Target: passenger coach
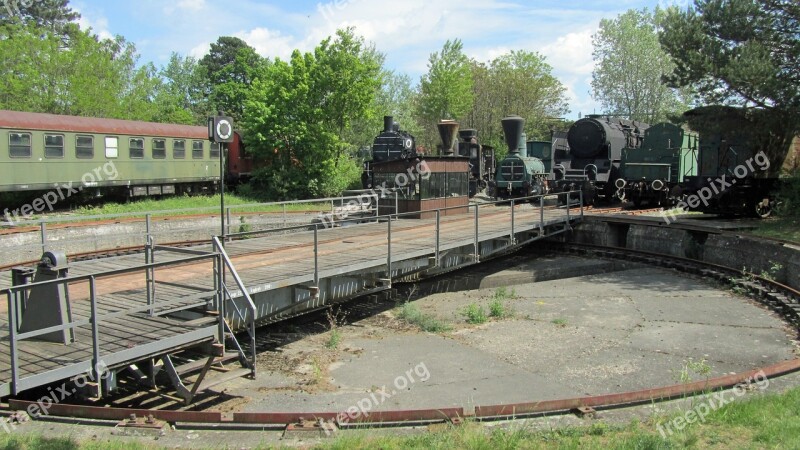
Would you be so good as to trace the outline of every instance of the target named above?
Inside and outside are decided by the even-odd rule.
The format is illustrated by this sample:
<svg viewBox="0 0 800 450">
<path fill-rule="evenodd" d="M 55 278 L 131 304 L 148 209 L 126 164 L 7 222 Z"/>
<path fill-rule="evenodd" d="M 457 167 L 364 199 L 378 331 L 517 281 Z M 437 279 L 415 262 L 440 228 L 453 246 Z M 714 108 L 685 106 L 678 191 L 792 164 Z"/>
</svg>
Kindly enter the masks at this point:
<svg viewBox="0 0 800 450">
<path fill-rule="evenodd" d="M 0 109 L 0 192 L 43 191 L 65 186 L 82 187 L 92 195 L 102 195 L 109 191 L 130 197 L 187 193 L 212 192 L 218 188 L 220 179 L 219 149 L 208 141 L 207 127 L 203 127 L 10 111 Z"/>
</svg>

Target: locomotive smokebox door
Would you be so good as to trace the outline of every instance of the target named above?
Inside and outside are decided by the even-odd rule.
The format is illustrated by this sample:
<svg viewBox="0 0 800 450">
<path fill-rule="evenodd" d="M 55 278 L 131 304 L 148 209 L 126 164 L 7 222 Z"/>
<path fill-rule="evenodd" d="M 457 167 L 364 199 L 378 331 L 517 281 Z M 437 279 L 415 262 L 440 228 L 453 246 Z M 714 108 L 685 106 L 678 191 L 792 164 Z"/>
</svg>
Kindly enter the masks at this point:
<svg viewBox="0 0 800 450">
<path fill-rule="evenodd" d="M 46 285 L 31 288 L 27 301 L 27 306 L 22 314 L 22 318 L 19 331 L 23 333 L 39 330 L 59 325 L 65 325 L 72 322 L 67 283 L 51 283 Z M 48 252 L 44 253 L 33 277 L 33 283 L 45 282 L 68 277 L 67 258 L 63 252 Z M 67 344 L 74 341 L 73 329 L 70 328 L 53 332 L 36 337 L 37 340 Z"/>
<path fill-rule="evenodd" d="M 216 143 L 229 143 L 233 142 L 234 136 L 233 121 L 231 117 L 220 115 L 208 118 L 208 130 L 209 140 L 210 140 Z"/>
</svg>

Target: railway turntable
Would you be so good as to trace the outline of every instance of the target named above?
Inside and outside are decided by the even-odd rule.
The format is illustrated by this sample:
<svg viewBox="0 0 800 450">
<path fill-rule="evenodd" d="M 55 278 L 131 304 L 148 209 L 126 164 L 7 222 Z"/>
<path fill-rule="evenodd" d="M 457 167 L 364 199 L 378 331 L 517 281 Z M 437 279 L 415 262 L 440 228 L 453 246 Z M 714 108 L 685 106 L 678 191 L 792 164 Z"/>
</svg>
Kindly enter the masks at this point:
<svg viewBox="0 0 800 450">
<path fill-rule="evenodd" d="M 325 223 L 257 231 L 212 238 L 209 244 L 180 248 L 156 244 L 149 235 L 143 255 L 137 254 L 70 263 L 45 257 L 34 272 L 30 269 L 17 269 L 0 275 L 0 292 L 8 299 L 0 336 L 0 396 L 16 396 L 21 392 L 62 382 L 72 387 L 71 393 L 101 398 L 115 389 L 120 378 L 149 390 L 157 386 L 157 374 L 166 374 L 179 399 L 188 404 L 198 392 L 231 379 L 256 375 L 256 326 L 277 322 L 354 298 L 390 290 L 394 281 L 408 281 L 451 271 L 511 252 L 528 243 L 567 231 L 583 215 L 569 209 L 546 207 L 543 197 L 536 203 L 522 202 L 501 207 L 493 204 L 458 206 L 468 214 L 448 215 L 445 209 L 430 210 L 429 218 L 414 219 L 419 213 L 378 216 L 367 222 L 347 226 Z"/>
</svg>

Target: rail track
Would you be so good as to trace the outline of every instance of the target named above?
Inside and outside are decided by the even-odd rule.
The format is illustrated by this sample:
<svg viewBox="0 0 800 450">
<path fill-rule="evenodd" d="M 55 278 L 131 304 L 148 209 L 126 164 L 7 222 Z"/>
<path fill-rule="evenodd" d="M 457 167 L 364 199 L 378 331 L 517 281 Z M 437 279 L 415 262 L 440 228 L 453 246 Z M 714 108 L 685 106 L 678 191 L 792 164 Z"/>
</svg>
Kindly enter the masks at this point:
<svg viewBox="0 0 800 450">
<path fill-rule="evenodd" d="M 133 414 L 141 417 L 148 416 L 170 423 L 179 423 L 186 427 L 206 428 L 222 425 L 232 427 L 258 424 L 263 427 L 278 428 L 312 419 L 317 426 L 323 422 L 335 422 L 339 427 L 401 425 L 447 422 L 457 423 L 463 419 L 487 420 L 532 417 L 544 414 L 565 413 L 630 406 L 728 388 L 744 382 L 762 370 L 767 377 L 775 377 L 800 370 L 800 358 L 756 370 L 690 383 L 629 392 L 546 401 L 537 401 L 498 405 L 480 405 L 469 411 L 462 408 L 447 408 L 375 412 L 351 422 L 339 412 L 311 411 L 299 413 L 254 412 L 225 414 L 220 412 L 97 406 L 82 404 L 58 404 L 51 407 L 49 412 L 52 417 L 72 417 L 107 420 L 125 420 Z M 713 279 L 739 291 L 777 313 L 800 332 L 800 291 L 770 279 L 735 268 L 667 255 L 628 249 L 584 244 L 548 242 L 542 244 L 551 252 L 607 259 L 621 259 L 676 270 L 691 276 L 701 276 L 705 279 Z M 33 402 L 19 399 L 10 399 L 7 411 L 23 411 Z M 305 320 L 312 322 L 316 316 L 310 315 Z M 356 300 L 357 309 L 365 307 Z"/>
</svg>

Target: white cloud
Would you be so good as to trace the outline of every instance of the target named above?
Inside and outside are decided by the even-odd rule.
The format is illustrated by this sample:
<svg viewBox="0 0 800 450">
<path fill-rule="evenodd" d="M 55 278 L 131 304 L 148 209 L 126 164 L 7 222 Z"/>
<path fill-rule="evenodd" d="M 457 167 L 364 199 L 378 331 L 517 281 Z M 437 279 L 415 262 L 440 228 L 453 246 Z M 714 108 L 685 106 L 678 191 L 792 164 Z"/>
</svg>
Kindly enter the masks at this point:
<svg viewBox="0 0 800 450">
<path fill-rule="evenodd" d="M 592 52 L 593 48 L 591 38 L 595 31 L 591 28 L 580 31 L 567 33 L 566 35 L 560 36 L 553 42 L 543 46 L 539 51 L 546 56 L 548 61 L 554 68 L 558 72 L 574 75 L 582 75 L 591 74 L 594 69 L 594 62 L 592 58 Z"/>
<path fill-rule="evenodd" d="M 177 11 L 177 12 L 190 13 L 196 13 L 205 9 L 207 5 L 206 4 L 205 0 L 181 0 L 176 3 L 164 7 L 163 10 L 165 14 L 170 15 Z"/>
<path fill-rule="evenodd" d="M 254 48 L 261 55 L 267 57 L 279 57 L 284 60 L 288 59 L 295 48 L 304 48 L 292 36 L 284 35 L 278 31 L 271 30 L 267 28 L 260 27 L 247 31 L 240 31 L 234 35 L 240 38 Z"/>
<path fill-rule="evenodd" d="M 91 29 L 93 33 L 97 35 L 101 39 L 113 39 L 114 35 L 109 30 L 109 23 L 107 19 L 101 16 L 93 18 L 91 18 L 86 14 L 80 12 L 77 8 L 73 7 L 72 9 L 79 13 L 80 17 L 77 22 L 80 28 L 85 31 Z"/>
</svg>

